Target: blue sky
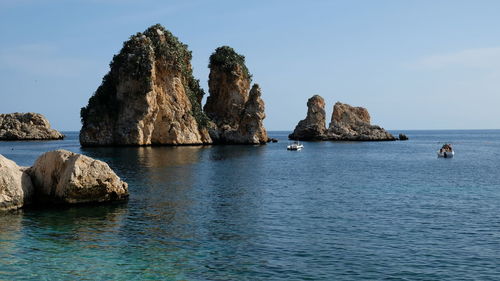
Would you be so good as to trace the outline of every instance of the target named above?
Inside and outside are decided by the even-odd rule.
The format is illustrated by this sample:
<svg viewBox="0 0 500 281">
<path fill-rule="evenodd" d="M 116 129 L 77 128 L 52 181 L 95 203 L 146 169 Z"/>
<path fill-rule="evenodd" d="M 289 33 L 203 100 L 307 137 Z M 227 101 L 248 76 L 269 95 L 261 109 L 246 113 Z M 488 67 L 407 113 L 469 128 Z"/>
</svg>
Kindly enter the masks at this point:
<svg viewBox="0 0 500 281">
<path fill-rule="evenodd" d="M 162 24 L 188 45 L 193 54 L 194 73 L 207 91 L 208 58 L 216 47 L 228 44 L 245 56 L 255 81 L 261 85 L 267 116 L 265 123 L 268 130 L 292 130 L 298 121 L 305 117 L 307 99 L 315 94 L 323 95 L 327 104 L 327 124 L 335 101 L 367 107 L 374 123 L 389 129 L 496 129 L 500 128 L 500 7 L 500 1 L 397 1 L 370 0 L 334 1 L 196 1 L 69 0 L 0 0 L 0 112 L 39 112 L 47 116 L 54 128 L 61 130 L 80 130 L 79 112 L 99 85 L 111 59 L 129 36 L 157 23 Z"/>
</svg>

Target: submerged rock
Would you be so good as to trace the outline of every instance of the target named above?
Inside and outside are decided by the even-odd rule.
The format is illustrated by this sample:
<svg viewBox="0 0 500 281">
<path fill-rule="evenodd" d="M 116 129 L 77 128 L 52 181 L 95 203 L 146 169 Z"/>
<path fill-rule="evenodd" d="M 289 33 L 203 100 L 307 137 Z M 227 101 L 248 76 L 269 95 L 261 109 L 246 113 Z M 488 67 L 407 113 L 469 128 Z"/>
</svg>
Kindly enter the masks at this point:
<svg viewBox="0 0 500 281">
<path fill-rule="evenodd" d="M 0 140 L 48 140 L 63 139 L 65 136 L 56 130 L 52 129 L 49 122 L 42 114 L 29 112 L 31 113 L 20 113 L 0 114 Z"/>
<path fill-rule="evenodd" d="M 26 168 L 18 166 L 15 162 L 6 158 L 2 155 L 0 155 L 0 211 L 4 211 L 18 209 L 31 202 L 33 191 L 33 186 L 30 177 L 26 172 Z"/>
<path fill-rule="evenodd" d="M 56 150 L 44 154 L 38 158 L 33 166 L 29 170 L 36 192 L 37 200 L 44 202 L 67 203 L 88 203 L 114 201 L 123 200 L 128 197 L 128 185 L 117 176 L 106 163 L 89 157 L 64 150 Z"/>
<path fill-rule="evenodd" d="M 308 110 L 307 115 L 305 119 L 300 121 L 295 128 L 292 134 L 288 135 L 289 139 L 298 140 L 323 140 L 326 138 L 325 134 L 326 130 L 325 123 L 326 118 L 325 107 L 325 102 L 323 98 L 319 95 L 315 95 L 309 99 L 307 103 Z"/>
<path fill-rule="evenodd" d="M 375 125 L 371 125 L 370 121 L 370 116 L 367 109 L 362 107 L 355 107 L 338 102 L 334 106 L 330 125 L 327 133 L 328 139 L 335 140 L 364 141 L 392 141 L 397 139 L 394 136 L 380 127 Z"/>
<path fill-rule="evenodd" d="M 400 133 L 399 136 L 399 140 L 404 141 L 404 140 L 408 140 L 409 138 L 404 134 Z"/>
<path fill-rule="evenodd" d="M 263 125 L 263 121 L 265 117 L 264 108 L 264 103 L 261 97 L 261 88 L 255 83 L 250 90 L 251 76 L 245 64 L 245 60 L 244 56 L 238 54 L 231 48 L 227 46 L 223 46 L 216 49 L 210 58 L 209 91 L 210 95 L 207 99 L 204 109 L 207 115 L 215 124 L 210 133 L 214 143 L 242 144 L 262 144 L 268 141 L 267 133 Z"/>
<path fill-rule="evenodd" d="M 110 66 L 110 71 L 104 77 L 101 85 L 90 99 L 88 105 L 81 110 L 82 128 L 80 132 L 80 143 L 84 146 L 111 145 L 140 145 L 163 144 L 173 145 L 184 144 L 203 144 L 212 142 L 208 130 L 209 122 L 200 105 L 205 92 L 200 88 L 198 80 L 194 79 L 190 62 L 192 56 L 186 45 L 182 43 L 172 34 L 160 25 L 154 25 L 142 33 L 138 33 L 125 42 L 119 54 L 114 56 Z"/>
</svg>

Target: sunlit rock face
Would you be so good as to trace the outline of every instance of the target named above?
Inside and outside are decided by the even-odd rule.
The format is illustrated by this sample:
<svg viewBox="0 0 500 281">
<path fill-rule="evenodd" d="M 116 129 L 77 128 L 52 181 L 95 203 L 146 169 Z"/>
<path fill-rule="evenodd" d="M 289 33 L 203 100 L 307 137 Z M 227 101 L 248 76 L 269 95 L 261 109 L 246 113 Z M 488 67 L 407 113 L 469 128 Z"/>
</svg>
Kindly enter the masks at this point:
<svg viewBox="0 0 500 281">
<path fill-rule="evenodd" d="M 15 162 L 0 155 L 0 211 L 5 211 L 18 209 L 31 202 L 34 191 L 32 183 L 30 178 L 26 171 L 27 168 L 18 166 Z"/>
<path fill-rule="evenodd" d="M 394 136 L 382 128 L 376 125 L 371 125 L 370 120 L 370 116 L 367 109 L 362 107 L 355 107 L 338 102 L 334 106 L 331 120 L 326 137 L 331 140 L 341 140 L 364 141 L 392 141 L 397 139 Z"/>
<path fill-rule="evenodd" d="M 128 198 L 128 185 L 120 179 L 106 163 L 83 155 L 64 150 L 57 150 L 45 153 L 38 158 L 35 163 L 29 170 L 33 184 L 35 188 L 37 200 L 44 204 L 48 202 L 71 204 L 88 203 L 97 203 L 123 200 Z"/>
</svg>

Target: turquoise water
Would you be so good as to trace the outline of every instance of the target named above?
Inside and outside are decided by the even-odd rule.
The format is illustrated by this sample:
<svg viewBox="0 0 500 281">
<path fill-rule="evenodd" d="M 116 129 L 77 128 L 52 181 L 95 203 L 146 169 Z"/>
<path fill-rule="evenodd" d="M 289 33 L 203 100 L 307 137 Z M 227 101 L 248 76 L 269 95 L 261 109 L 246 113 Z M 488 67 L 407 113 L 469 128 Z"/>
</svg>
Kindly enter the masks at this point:
<svg viewBox="0 0 500 281">
<path fill-rule="evenodd" d="M 355 143 L 339 142 L 305 142 L 305 148 L 298 152 L 285 151 L 287 132 L 270 132 L 281 142 L 264 146 L 80 148 L 75 133 L 67 132 L 68 138 L 63 141 L 37 142 L 0 142 L 0 153 L 22 165 L 30 166 L 41 153 L 62 147 L 106 161 L 129 185 L 130 199 L 126 204 L 75 207 L 60 209 L 27 209 L 0 216 L 0 280 L 138 280 L 151 279 L 176 280 L 500 280 L 500 130 L 487 131 L 405 131 L 411 140 L 404 142 Z M 435 152 L 443 142 L 453 142 L 456 152 L 454 159 L 438 159 Z"/>
</svg>

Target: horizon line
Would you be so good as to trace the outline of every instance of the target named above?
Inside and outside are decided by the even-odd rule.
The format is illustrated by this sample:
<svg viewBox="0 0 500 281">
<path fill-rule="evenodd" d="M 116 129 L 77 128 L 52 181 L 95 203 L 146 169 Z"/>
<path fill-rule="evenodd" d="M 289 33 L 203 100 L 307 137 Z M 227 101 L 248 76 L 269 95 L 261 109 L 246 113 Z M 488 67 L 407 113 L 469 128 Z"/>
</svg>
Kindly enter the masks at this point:
<svg viewBox="0 0 500 281">
<path fill-rule="evenodd" d="M 475 128 L 477 129 L 384 129 L 387 131 L 491 131 L 500 130 L 500 128 L 495 128 L 479 129 Z M 266 131 L 271 132 L 292 132 L 295 130 L 271 129 L 266 129 Z M 59 130 L 57 131 L 64 132 L 78 132 L 81 130 L 79 129 L 77 130 Z"/>
</svg>

